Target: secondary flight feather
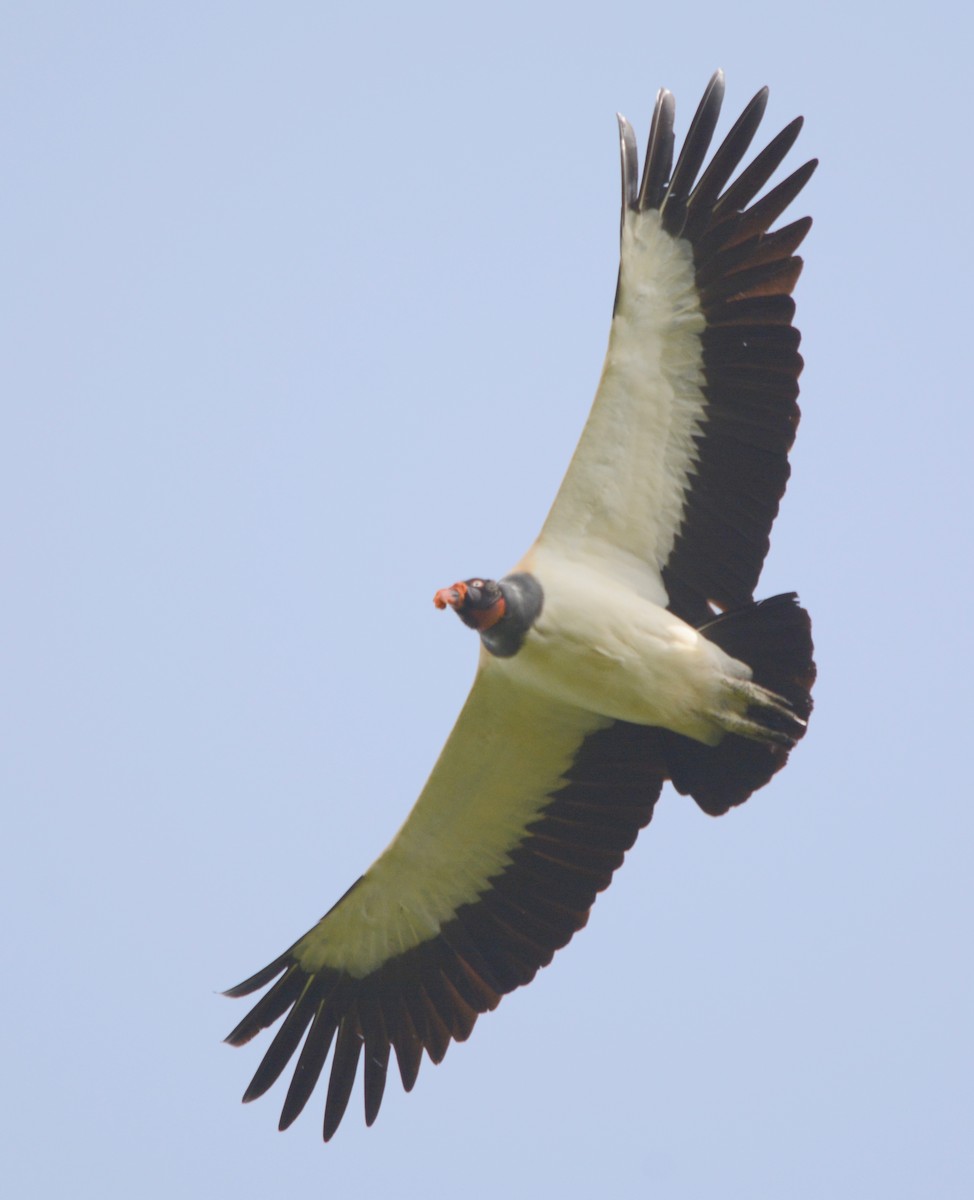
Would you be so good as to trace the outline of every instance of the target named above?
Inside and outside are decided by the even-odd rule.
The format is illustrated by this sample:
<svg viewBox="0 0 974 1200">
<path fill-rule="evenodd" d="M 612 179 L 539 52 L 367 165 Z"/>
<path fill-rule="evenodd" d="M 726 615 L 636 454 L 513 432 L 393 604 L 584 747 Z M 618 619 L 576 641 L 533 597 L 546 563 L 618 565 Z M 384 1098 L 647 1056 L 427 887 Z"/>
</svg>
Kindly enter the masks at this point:
<svg viewBox="0 0 974 1200">
<path fill-rule="evenodd" d="M 815 170 L 813 159 L 759 197 L 802 127 L 796 118 L 739 170 L 764 113 L 768 89 L 758 92 L 704 167 L 721 108 L 725 81 L 718 71 L 703 96 L 674 167 L 674 97 L 658 93 L 641 178 L 634 132 L 621 116 L 622 204 L 620 269 L 605 366 L 588 422 L 541 534 L 512 572 L 498 580 L 474 577 L 437 591 L 434 603 L 453 610 L 481 637 L 479 668 L 469 697 L 416 805 L 387 849 L 320 921 L 275 961 L 227 993 L 237 998 L 272 985 L 226 1040 L 239 1046 L 284 1017 L 243 1099 L 261 1096 L 298 1055 L 279 1123 L 283 1130 L 300 1114 L 330 1060 L 322 1135 L 328 1141 L 344 1116 L 361 1059 L 366 1123 L 378 1116 L 393 1051 L 404 1089 L 412 1090 L 424 1053 L 435 1063 L 510 991 L 530 981 L 587 921 L 589 910 L 648 821 L 666 780 L 712 815 L 722 814 L 768 782 L 806 730 L 814 672 L 809 618 L 792 593 L 755 603 L 754 594 L 789 471 L 787 456 L 798 424 L 799 340 L 791 296 L 803 263 L 794 253 L 811 226 L 807 217 L 770 231 Z"/>
</svg>

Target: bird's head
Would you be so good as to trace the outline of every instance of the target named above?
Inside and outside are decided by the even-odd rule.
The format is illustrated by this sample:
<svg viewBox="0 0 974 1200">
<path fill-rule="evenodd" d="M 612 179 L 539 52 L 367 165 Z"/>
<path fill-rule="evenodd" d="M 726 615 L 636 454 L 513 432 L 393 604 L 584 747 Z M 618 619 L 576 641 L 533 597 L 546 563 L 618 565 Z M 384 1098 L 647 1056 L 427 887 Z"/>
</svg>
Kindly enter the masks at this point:
<svg viewBox="0 0 974 1200">
<path fill-rule="evenodd" d="M 436 591 L 434 603 L 438 609 L 452 608 L 466 625 L 482 633 L 496 625 L 505 615 L 507 605 L 501 585 L 492 579 L 473 578 Z"/>
</svg>

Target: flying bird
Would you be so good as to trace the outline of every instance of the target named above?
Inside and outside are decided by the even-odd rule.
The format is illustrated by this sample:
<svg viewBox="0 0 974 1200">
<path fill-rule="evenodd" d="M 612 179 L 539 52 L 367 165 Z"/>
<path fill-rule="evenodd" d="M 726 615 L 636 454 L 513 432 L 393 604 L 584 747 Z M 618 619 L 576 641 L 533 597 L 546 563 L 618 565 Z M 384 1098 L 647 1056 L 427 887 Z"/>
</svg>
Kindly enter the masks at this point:
<svg viewBox="0 0 974 1200">
<path fill-rule="evenodd" d="M 753 601 L 771 530 L 789 474 L 788 455 L 798 425 L 799 340 L 791 296 L 803 263 L 794 253 L 812 224 L 807 217 L 770 231 L 818 165 L 810 160 L 756 200 L 800 133 L 798 117 L 738 172 L 766 108 L 767 88 L 755 95 L 702 171 L 721 108 L 725 82 L 720 71 L 709 82 L 674 167 L 674 103 L 666 89 L 657 95 L 642 175 L 632 126 L 619 116 L 622 175 L 621 258 L 607 354 L 590 417 L 540 535 L 512 572 L 496 580 L 475 576 L 435 592 L 435 605 L 452 610 L 480 637 L 479 665 L 470 695 L 416 804 L 387 849 L 315 926 L 272 963 L 226 993 L 238 998 L 273 984 L 226 1040 L 240 1046 L 286 1014 L 243 1097 L 246 1102 L 266 1093 L 301 1046 L 279 1121 L 284 1130 L 306 1106 L 333 1045 L 322 1136 L 330 1140 L 344 1115 L 359 1064 L 363 1060 L 365 1122 L 371 1126 L 380 1108 L 392 1049 L 405 1091 L 413 1088 L 424 1052 L 435 1063 L 510 991 L 529 982 L 586 923 L 590 909 L 651 816 L 665 780 L 714 816 L 742 803 L 781 769 L 806 728 L 815 673 L 809 619 L 794 593 Z"/>
</svg>

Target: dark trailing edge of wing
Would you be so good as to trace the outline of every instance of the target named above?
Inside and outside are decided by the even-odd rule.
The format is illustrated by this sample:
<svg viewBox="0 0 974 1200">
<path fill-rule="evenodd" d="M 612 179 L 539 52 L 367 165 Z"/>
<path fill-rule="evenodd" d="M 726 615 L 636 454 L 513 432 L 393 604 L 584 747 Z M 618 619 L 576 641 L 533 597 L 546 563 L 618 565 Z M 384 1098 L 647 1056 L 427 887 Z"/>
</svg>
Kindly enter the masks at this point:
<svg viewBox="0 0 974 1200">
<path fill-rule="evenodd" d="M 273 1086 L 305 1038 L 283 1106 L 279 1128 L 286 1129 L 302 1110 L 319 1079 L 331 1046 L 335 1045 L 326 1098 L 323 1137 L 330 1140 L 344 1115 L 360 1058 L 365 1054 L 364 1093 L 366 1123 L 371 1125 L 380 1109 L 391 1048 L 395 1051 L 403 1086 L 409 1092 L 415 1083 L 424 1051 L 435 1064 L 443 1059 L 451 1040 L 466 1040 L 479 1014 L 495 1008 L 503 995 L 527 983 L 585 923 L 598 893 L 606 888 L 641 829 L 648 824 L 663 784 L 659 731 L 619 723 L 585 738 L 562 785 L 510 855 L 510 862 L 479 897 L 460 907 L 435 937 L 390 960 L 366 977 L 359 980 L 339 971 L 323 970 L 310 975 L 299 966 L 292 949 L 225 994 L 241 998 L 277 980 L 225 1040 L 240 1046 L 287 1013 L 245 1093 L 245 1102 L 257 1098 Z"/>
<path fill-rule="evenodd" d="M 800 192 L 818 163 L 809 161 L 755 202 L 798 136 L 803 119 L 793 120 L 731 181 L 757 130 L 767 103 L 768 89 L 758 91 L 697 179 L 710 146 L 723 98 L 723 75 L 717 71 L 705 92 L 671 176 L 673 99 L 665 90 L 657 98 L 640 189 L 636 194 L 637 157 L 632 149 L 623 156 L 623 204 L 638 211 L 658 208 L 664 229 L 693 247 L 696 282 L 706 323 L 703 340 L 706 406 L 696 438 L 698 457 L 676 541 L 662 571 L 671 611 L 697 626 L 713 617 L 712 604 L 723 610 L 743 607 L 751 601 L 769 545 L 769 534 L 790 473 L 787 458 L 798 424 L 799 333 L 791 325 L 795 307 L 790 298 L 803 264 L 794 254 L 812 223 L 806 217 L 771 233 L 769 228 Z"/>
</svg>

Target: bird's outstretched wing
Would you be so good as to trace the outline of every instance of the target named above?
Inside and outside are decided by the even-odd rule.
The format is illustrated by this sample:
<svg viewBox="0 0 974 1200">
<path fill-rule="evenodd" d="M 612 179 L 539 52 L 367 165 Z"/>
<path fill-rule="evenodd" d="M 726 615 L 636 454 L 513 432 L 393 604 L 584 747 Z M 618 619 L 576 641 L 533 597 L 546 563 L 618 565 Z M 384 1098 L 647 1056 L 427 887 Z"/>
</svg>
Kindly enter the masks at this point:
<svg viewBox="0 0 974 1200">
<path fill-rule="evenodd" d="M 245 1094 L 245 1101 L 261 1095 L 275 1082 L 305 1038 L 280 1117 L 282 1130 L 301 1112 L 319 1078 L 333 1040 L 335 1044 L 326 1101 L 323 1137 L 330 1139 L 345 1112 L 360 1057 L 364 1058 L 365 1116 L 370 1125 L 379 1111 L 392 1047 L 406 1091 L 413 1087 L 424 1050 L 435 1063 L 443 1059 L 451 1039 L 466 1040 L 479 1013 L 495 1008 L 502 995 L 528 982 L 586 922 L 589 909 L 650 817 L 664 779 L 654 731 L 610 721 L 510 687 L 487 663 L 479 672 L 471 694 L 419 800 L 392 844 L 320 922 L 276 961 L 226 994 L 241 997 L 279 979 L 226 1039 L 239 1046 L 288 1012 Z"/>
<path fill-rule="evenodd" d="M 697 627 L 713 616 L 713 608 L 732 609 L 750 603 L 769 544 L 769 533 L 789 476 L 787 456 L 798 426 L 799 331 L 793 327 L 792 293 L 803 263 L 794 253 L 812 224 L 807 217 L 767 232 L 809 179 L 817 163 L 812 159 L 755 201 L 793 144 L 803 123 L 794 119 L 732 180 L 761 122 L 769 93 L 763 88 L 750 102 L 701 174 L 723 99 L 724 75 L 717 71 L 706 91 L 672 172 L 674 101 L 669 91 L 659 92 L 640 183 L 635 135 L 620 116 L 623 192 L 620 271 L 606 362 L 591 414 L 539 540 L 564 552 L 598 558 L 601 568 L 626 573 L 629 558 L 649 563 L 658 574 L 657 601 Z"/>
</svg>

